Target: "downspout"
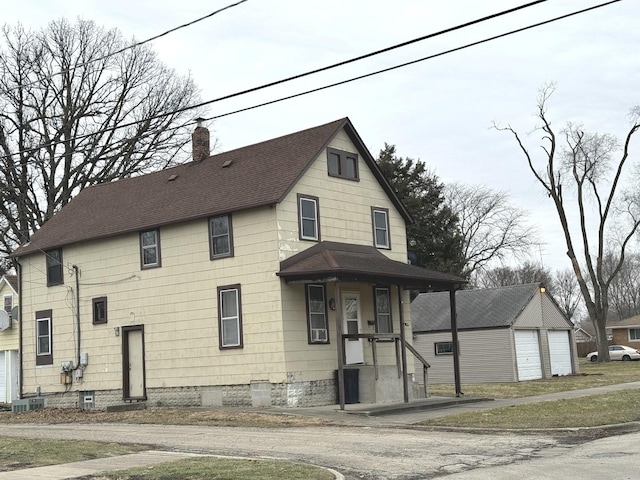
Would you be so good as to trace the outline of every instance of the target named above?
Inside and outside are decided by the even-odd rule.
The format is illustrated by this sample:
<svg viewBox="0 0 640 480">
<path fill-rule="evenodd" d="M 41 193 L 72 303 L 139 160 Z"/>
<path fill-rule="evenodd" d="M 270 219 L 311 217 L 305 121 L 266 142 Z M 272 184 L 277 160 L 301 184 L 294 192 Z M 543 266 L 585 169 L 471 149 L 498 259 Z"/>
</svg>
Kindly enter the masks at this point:
<svg viewBox="0 0 640 480">
<path fill-rule="evenodd" d="M 18 320 L 17 318 L 19 329 L 19 349 L 18 353 L 19 357 L 19 382 L 18 395 L 19 399 L 23 399 L 23 324 L 22 317 L 23 313 L 22 296 L 23 289 L 22 285 L 23 281 L 22 274 L 22 268 L 18 257 L 15 260 L 16 267 L 18 274 Z"/>
<path fill-rule="evenodd" d="M 74 370 L 80 367 L 80 357 L 81 347 L 80 343 L 81 339 L 80 322 L 80 306 L 79 283 L 79 271 L 77 265 L 73 265 L 72 268 L 74 269 L 76 282 L 76 312 L 77 334 L 77 363 Z"/>
<path fill-rule="evenodd" d="M 403 381 L 403 397 L 404 403 L 409 403 L 408 378 L 407 370 L 406 339 L 403 306 L 403 289 L 401 285 L 397 285 L 399 311 L 400 331 L 401 353 L 401 357 Z"/>
</svg>

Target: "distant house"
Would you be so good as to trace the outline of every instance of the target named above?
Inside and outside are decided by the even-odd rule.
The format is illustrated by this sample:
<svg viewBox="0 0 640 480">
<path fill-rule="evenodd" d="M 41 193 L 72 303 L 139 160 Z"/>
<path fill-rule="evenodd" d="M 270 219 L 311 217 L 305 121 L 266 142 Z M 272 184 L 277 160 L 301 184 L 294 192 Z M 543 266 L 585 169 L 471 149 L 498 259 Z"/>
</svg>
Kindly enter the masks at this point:
<svg viewBox="0 0 640 480">
<path fill-rule="evenodd" d="M 305 406 L 356 402 L 379 403 L 406 399 L 414 363 L 403 361 L 411 335 L 409 323 L 409 288 L 456 290 L 465 280 L 407 264 L 406 225 L 411 219 L 348 118 L 212 156 L 209 154 L 209 131 L 199 125 L 193 135 L 193 161 L 167 170 L 85 188 L 13 254 L 19 264 L 23 288 L 21 299 L 22 397 L 42 395 L 49 406 L 71 407 L 80 406 L 106 407 L 123 402 L 147 402 L 151 405 Z M 346 397 L 345 377 L 350 381 L 351 402 Z"/>
<path fill-rule="evenodd" d="M 5 275 L 0 280 L 0 296 L 3 300 L 3 321 L 0 321 L 0 404 L 8 404 L 19 398 L 19 332 L 17 318 L 14 318 L 16 310 L 13 309 L 18 306 L 18 281 L 16 275 Z"/>
<path fill-rule="evenodd" d="M 606 330 L 609 337 L 609 343 L 616 345 L 626 345 L 635 348 L 640 349 L 640 314 L 617 322 L 608 322 Z"/>
<path fill-rule="evenodd" d="M 525 284 L 492 289 L 462 290 L 456 292 L 457 320 L 459 343 L 460 374 L 462 383 L 513 382 L 576 373 L 578 368 L 573 325 L 566 318 L 548 292 L 540 284 Z M 432 365 L 428 372 L 429 383 L 454 383 L 453 348 L 448 292 L 440 293 L 424 293 L 417 296 L 411 305 L 414 341 L 413 346 Z"/>
</svg>

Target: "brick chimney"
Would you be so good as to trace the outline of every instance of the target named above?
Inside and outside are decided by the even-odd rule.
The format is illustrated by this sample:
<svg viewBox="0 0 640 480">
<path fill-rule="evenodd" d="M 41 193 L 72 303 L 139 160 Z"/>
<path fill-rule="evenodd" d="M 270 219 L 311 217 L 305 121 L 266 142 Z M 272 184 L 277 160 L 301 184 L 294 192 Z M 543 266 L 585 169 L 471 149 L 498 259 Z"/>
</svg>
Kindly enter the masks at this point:
<svg viewBox="0 0 640 480">
<path fill-rule="evenodd" d="M 199 118 L 197 119 L 198 124 L 192 135 L 192 151 L 193 161 L 199 162 L 210 156 L 210 139 L 209 130 L 205 127 L 202 126 L 203 118 Z"/>
</svg>

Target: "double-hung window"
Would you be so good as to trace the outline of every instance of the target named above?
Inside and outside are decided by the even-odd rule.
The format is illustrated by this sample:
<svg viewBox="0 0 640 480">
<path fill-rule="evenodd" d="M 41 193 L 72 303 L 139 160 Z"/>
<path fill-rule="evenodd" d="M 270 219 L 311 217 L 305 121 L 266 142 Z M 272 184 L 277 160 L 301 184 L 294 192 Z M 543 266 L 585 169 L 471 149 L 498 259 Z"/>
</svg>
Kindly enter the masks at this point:
<svg viewBox="0 0 640 480">
<path fill-rule="evenodd" d="M 629 340 L 634 341 L 639 341 L 640 339 L 640 329 L 638 328 L 629 328 Z"/>
<path fill-rule="evenodd" d="M 52 327 L 52 310 L 36 311 L 36 365 L 53 365 L 53 360 Z"/>
<path fill-rule="evenodd" d="M 141 265 L 142 269 L 157 267 L 161 267 L 160 242 L 160 237 L 159 230 L 152 230 L 148 231 L 140 232 L 140 243 Z"/>
<path fill-rule="evenodd" d="M 58 285 L 64 283 L 62 256 L 62 249 L 56 249 L 45 252 L 46 259 L 47 281 L 47 286 Z"/>
<path fill-rule="evenodd" d="M 306 288 L 306 296 L 309 343 L 329 343 L 328 332 L 328 327 L 326 305 L 325 286 L 322 284 L 308 284 Z"/>
<path fill-rule="evenodd" d="M 219 338 L 219 346 L 221 349 L 234 348 L 243 348 L 242 320 L 241 303 L 240 285 L 232 285 L 234 286 L 218 287 L 218 316 Z"/>
<path fill-rule="evenodd" d="M 358 172 L 358 155 L 356 154 L 332 148 L 327 148 L 327 158 L 328 172 L 329 176 L 337 177 L 356 181 L 359 179 Z"/>
<path fill-rule="evenodd" d="M 390 241 L 388 216 L 388 209 L 372 207 L 372 221 L 374 241 L 375 248 L 390 249 Z"/>
<path fill-rule="evenodd" d="M 230 215 L 223 215 L 221 216 L 214 217 L 209 220 L 210 250 L 210 258 L 213 259 L 223 257 L 228 257 L 233 256 L 232 224 Z"/>
<path fill-rule="evenodd" d="M 13 306 L 13 297 L 10 293 L 9 295 L 4 295 L 3 302 L 3 310 L 10 314 L 12 310 Z"/>
<path fill-rule="evenodd" d="M 301 240 L 307 240 L 318 241 L 320 237 L 319 206 L 319 199 L 315 197 L 298 194 L 299 235 Z"/>
<path fill-rule="evenodd" d="M 375 296 L 375 305 L 376 309 L 375 313 L 376 317 L 376 333 L 393 333 L 391 311 L 391 300 L 389 288 L 374 288 Z"/>
</svg>

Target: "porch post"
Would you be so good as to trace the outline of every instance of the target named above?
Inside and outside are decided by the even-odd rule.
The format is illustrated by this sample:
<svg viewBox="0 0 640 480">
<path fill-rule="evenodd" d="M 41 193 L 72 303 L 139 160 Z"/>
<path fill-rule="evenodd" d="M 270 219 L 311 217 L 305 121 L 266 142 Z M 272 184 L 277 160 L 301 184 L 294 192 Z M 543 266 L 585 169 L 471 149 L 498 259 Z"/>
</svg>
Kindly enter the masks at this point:
<svg viewBox="0 0 640 480">
<path fill-rule="evenodd" d="M 398 295 L 399 314 L 400 326 L 401 355 L 403 378 L 403 393 L 404 403 L 408 403 L 409 401 L 408 382 L 407 367 L 406 346 L 405 329 L 403 309 L 403 301 L 402 297 L 403 289 L 401 285 L 397 285 Z"/>
<path fill-rule="evenodd" d="M 344 371 L 344 350 L 343 327 L 341 301 L 340 285 L 339 281 L 336 281 L 334 291 L 336 326 L 336 334 L 338 363 L 338 385 L 335 387 L 338 388 L 339 396 L 340 409 L 344 411 L 345 405 Z"/>
<path fill-rule="evenodd" d="M 457 313 L 455 297 L 455 287 L 453 287 L 449 292 L 450 303 L 451 319 L 452 344 L 454 367 L 455 391 L 456 397 L 460 397 L 462 393 L 461 391 L 460 368 L 459 362 L 458 339 L 457 317 Z"/>
</svg>

